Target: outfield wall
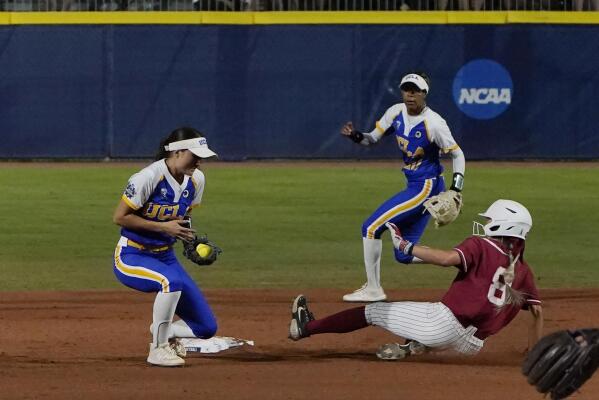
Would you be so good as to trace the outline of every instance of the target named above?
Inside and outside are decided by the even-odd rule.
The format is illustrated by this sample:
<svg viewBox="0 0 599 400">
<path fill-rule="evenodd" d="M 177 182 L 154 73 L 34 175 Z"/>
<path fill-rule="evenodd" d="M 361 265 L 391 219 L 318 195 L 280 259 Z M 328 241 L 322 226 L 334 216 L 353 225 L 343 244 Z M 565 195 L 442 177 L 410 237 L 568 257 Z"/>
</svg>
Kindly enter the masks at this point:
<svg viewBox="0 0 599 400">
<path fill-rule="evenodd" d="M 428 105 L 445 117 L 469 159 L 554 158 L 599 158 L 599 102 L 595 96 L 599 89 L 599 24 L 479 24 L 463 23 L 391 24 L 328 23 L 323 25 L 250 23 L 218 24 L 168 22 L 162 25 L 132 24 L 92 24 L 48 25 L 42 21 L 31 25 L 0 18 L 0 53 L 0 129 L 2 158 L 54 157 L 101 158 L 149 157 L 155 152 L 159 139 L 178 125 L 191 125 L 204 131 L 223 159 L 267 158 L 375 158 L 396 156 L 399 150 L 392 144 L 370 149 L 353 146 L 337 134 L 340 126 L 349 119 L 362 129 L 371 129 L 386 108 L 399 100 L 397 85 L 402 73 L 413 68 L 427 70 L 433 81 Z"/>
</svg>

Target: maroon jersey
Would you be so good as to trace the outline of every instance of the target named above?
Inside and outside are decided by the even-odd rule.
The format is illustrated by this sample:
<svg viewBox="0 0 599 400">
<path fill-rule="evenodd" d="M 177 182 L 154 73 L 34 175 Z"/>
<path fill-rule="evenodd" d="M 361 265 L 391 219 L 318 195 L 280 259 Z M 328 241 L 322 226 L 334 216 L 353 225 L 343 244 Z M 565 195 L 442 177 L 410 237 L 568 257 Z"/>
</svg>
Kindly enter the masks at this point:
<svg viewBox="0 0 599 400">
<path fill-rule="evenodd" d="M 483 339 L 498 332 L 510 322 L 517 314 L 520 308 L 512 305 L 506 305 L 500 308 L 497 307 L 504 305 L 506 293 L 505 288 L 501 275 L 510 264 L 510 260 L 506 249 L 498 242 L 488 238 L 471 236 L 456 247 L 461 259 L 461 265 L 457 266 L 460 271 L 441 301 L 449 308 L 464 327 L 471 325 L 477 328 L 476 337 Z M 525 297 L 525 302 L 521 308 L 527 309 L 529 305 L 541 304 L 532 272 L 526 262 L 518 260 L 515 266 L 515 277 L 511 287 L 523 293 Z"/>
</svg>

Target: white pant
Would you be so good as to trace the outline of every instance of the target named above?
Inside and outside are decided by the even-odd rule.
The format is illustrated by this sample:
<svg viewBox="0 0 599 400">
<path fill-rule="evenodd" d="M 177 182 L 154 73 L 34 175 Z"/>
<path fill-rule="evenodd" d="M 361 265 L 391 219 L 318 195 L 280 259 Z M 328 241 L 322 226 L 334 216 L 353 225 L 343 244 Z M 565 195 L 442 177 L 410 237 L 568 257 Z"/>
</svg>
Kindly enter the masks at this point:
<svg viewBox="0 0 599 400">
<path fill-rule="evenodd" d="M 464 328 L 449 309 L 443 303 L 415 302 L 398 302 L 388 303 L 380 302 L 367 305 L 365 309 L 365 316 L 368 323 L 372 325 L 379 326 L 403 338 L 417 341 L 429 347 L 436 348 L 450 348 L 461 353 L 473 355 L 479 352 L 485 342 L 475 337 L 476 328 L 472 326 Z"/>
</svg>

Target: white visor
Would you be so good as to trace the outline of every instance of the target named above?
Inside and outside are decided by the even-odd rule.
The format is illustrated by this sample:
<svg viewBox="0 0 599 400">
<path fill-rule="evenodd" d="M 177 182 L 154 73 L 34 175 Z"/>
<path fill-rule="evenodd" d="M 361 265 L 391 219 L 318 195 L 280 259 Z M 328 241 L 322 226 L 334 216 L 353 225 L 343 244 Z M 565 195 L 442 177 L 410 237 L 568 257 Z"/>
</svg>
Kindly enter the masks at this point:
<svg viewBox="0 0 599 400">
<path fill-rule="evenodd" d="M 207 158 L 217 156 L 217 154 L 208 148 L 207 141 L 205 137 L 196 138 L 183 140 L 171 143 L 165 146 L 164 148 L 166 151 L 187 150 L 191 151 L 195 155 L 201 158 Z"/>
<path fill-rule="evenodd" d="M 426 92 L 427 93 L 429 93 L 429 87 L 427 83 L 424 78 L 419 75 L 415 74 L 408 74 L 402 78 L 400 85 L 400 89 L 406 83 L 412 83 L 416 85 L 419 89 Z"/>
</svg>

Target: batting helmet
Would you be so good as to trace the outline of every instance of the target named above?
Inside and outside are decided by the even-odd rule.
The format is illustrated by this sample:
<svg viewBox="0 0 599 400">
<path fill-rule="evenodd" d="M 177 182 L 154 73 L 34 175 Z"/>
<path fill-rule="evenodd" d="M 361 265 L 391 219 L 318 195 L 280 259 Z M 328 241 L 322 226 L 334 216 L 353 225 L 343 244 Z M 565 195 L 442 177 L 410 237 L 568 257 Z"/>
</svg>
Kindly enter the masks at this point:
<svg viewBox="0 0 599 400">
<path fill-rule="evenodd" d="M 490 220 L 484 225 L 474 222 L 473 232 L 477 235 L 482 226 L 485 236 L 501 236 L 514 237 L 526 240 L 526 236 L 532 226 L 532 218 L 528 210 L 521 204 L 515 201 L 510 200 L 498 199 L 483 213 L 478 214 Z"/>
</svg>

